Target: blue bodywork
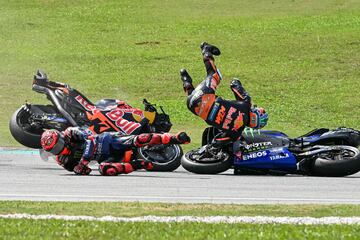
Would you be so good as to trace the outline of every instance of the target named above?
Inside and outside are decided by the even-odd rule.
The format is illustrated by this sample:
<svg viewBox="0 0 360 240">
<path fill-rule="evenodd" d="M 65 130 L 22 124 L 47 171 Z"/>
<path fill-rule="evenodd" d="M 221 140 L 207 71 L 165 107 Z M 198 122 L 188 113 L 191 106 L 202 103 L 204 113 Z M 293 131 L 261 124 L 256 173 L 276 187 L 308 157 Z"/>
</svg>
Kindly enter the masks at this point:
<svg viewBox="0 0 360 240">
<path fill-rule="evenodd" d="M 234 168 L 237 169 L 253 169 L 276 170 L 290 172 L 296 170 L 296 166 L 297 160 L 293 153 L 290 152 L 288 148 L 290 144 L 289 136 L 279 131 L 263 130 L 256 130 L 246 129 L 243 135 L 244 142 L 236 141 L 233 146 Z"/>
<path fill-rule="evenodd" d="M 277 147 L 275 148 L 271 148 L 253 152 L 242 154 L 240 151 L 234 155 L 234 168 L 262 169 L 271 169 L 276 170 L 291 171 L 296 170 L 296 159 L 294 155 L 285 147 Z"/>
</svg>

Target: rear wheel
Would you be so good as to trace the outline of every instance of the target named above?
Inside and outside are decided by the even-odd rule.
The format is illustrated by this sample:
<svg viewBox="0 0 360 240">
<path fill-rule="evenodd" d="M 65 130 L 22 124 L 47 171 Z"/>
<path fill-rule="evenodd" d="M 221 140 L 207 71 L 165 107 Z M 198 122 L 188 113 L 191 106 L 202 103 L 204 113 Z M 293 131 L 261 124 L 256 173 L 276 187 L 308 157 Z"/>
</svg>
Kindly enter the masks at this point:
<svg viewBox="0 0 360 240">
<path fill-rule="evenodd" d="M 33 105 L 25 105 L 15 111 L 11 118 L 9 126 L 12 136 L 21 144 L 27 147 L 34 148 L 41 148 L 40 140 L 43 129 L 40 127 L 31 123 L 31 117 L 34 110 L 38 113 L 44 112 L 49 113 L 56 113 L 55 109 L 51 106 Z"/>
<path fill-rule="evenodd" d="M 160 145 L 158 146 L 149 146 L 138 149 L 138 157 L 147 160 L 151 161 L 153 163 L 153 167 L 150 171 L 171 172 L 175 170 L 180 166 L 181 162 L 181 157 L 183 154 L 182 148 L 178 145 Z"/>
<path fill-rule="evenodd" d="M 312 168 L 312 174 L 319 176 L 340 177 L 354 174 L 360 171 L 360 150 L 354 147 L 342 145 L 337 145 L 339 146 L 334 146 L 334 150 L 330 152 L 322 153 L 317 157 Z"/>
<path fill-rule="evenodd" d="M 229 169 L 232 165 L 232 159 L 228 153 L 221 150 L 215 154 L 211 154 L 204 152 L 204 147 L 192 150 L 183 155 L 181 162 L 182 166 L 187 170 L 194 173 L 201 174 L 215 174 L 223 172 Z"/>
</svg>

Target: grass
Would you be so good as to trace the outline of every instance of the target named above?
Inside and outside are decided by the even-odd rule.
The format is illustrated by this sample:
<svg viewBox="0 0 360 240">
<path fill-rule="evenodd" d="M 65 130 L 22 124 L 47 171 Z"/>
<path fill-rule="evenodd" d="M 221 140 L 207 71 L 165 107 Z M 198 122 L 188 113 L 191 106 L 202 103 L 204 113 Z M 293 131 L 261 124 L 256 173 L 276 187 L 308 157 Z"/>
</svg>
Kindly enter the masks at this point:
<svg viewBox="0 0 360 240">
<path fill-rule="evenodd" d="M 199 42 L 207 41 L 220 47 L 222 54 L 216 61 L 224 76 L 224 80 L 218 91 L 219 96 L 233 98 L 227 85 L 233 77 L 239 77 L 252 96 L 255 103 L 265 107 L 270 114 L 268 129 L 282 130 L 293 136 L 298 135 L 317 127 L 333 127 L 342 126 L 359 128 L 360 100 L 359 88 L 360 36 L 360 2 L 356 0 L 334 0 L 312 1 L 307 0 L 249 1 L 242 0 L 160 1 L 138 1 L 50 0 L 12 1 L 0 0 L 0 146 L 19 146 L 9 134 L 8 125 L 11 114 L 26 101 L 42 104 L 47 103 L 45 97 L 31 91 L 32 76 L 37 68 L 45 69 L 51 79 L 68 83 L 95 101 L 106 97 L 123 99 L 140 108 L 142 98 L 162 104 L 173 119 L 174 131 L 187 130 L 193 138 L 192 147 L 199 144 L 201 131 L 206 125 L 186 109 L 184 96 L 178 74 L 180 68 L 186 67 L 197 83 L 204 78 L 204 71 L 199 52 Z M 0 219 L 0 234 L 2 239 L 132 239 L 259 239 L 359 239 L 359 226 L 314 226 L 174 223 L 170 224 L 136 223 L 67 222 L 56 220 L 11 220 Z M 359 207 L 355 205 L 327 206 L 308 205 L 296 206 L 187 205 L 124 203 L 64 203 L 0 202 L 0 213 L 33 213 L 78 214 L 132 216 L 155 214 L 160 215 L 247 215 L 292 216 L 359 216 Z"/>
<path fill-rule="evenodd" d="M 0 233 L 2 239 L 260 239 L 358 239 L 360 235 L 360 225 L 316 225 L 312 226 L 302 225 L 270 224 L 216 224 L 194 223 L 151 223 L 147 222 L 133 223 L 119 223 L 90 221 L 39 220 L 21 219 L 0 219 Z M 101 217 L 106 215 L 129 217 L 150 215 L 165 216 L 179 216 L 183 215 L 202 216 L 288 216 L 297 217 L 306 216 L 315 217 L 338 216 L 360 216 L 360 207 L 356 205 L 225 205 L 203 204 L 175 204 L 153 203 L 104 203 L 84 202 L 80 203 L 58 202 L 1 201 L 0 202 L 0 214 L 18 213 L 39 214 L 76 215 L 87 215 Z"/>
<path fill-rule="evenodd" d="M 94 222 L 76 221 L 44 220 L 8 220 L 0 219 L 0 232 L 3 239 L 317 239 L 359 239 L 360 235 L 360 226 L 348 225 L 347 226 L 337 225 L 325 226 L 327 225 L 309 226 L 303 225 L 297 226 L 293 225 L 257 224 L 212 224 L 190 223 L 112 223 Z"/>
<path fill-rule="evenodd" d="M 174 131 L 187 130 L 193 138 L 193 147 L 200 142 L 200 135 L 205 124 L 186 109 L 184 96 L 178 74 L 180 68 L 186 67 L 197 83 L 204 78 L 204 71 L 199 52 L 199 43 L 205 40 L 219 46 L 223 53 L 216 61 L 225 78 L 217 93 L 226 98 L 233 98 L 227 85 L 233 77 L 239 77 L 252 96 L 255 103 L 268 109 L 270 116 L 268 129 L 278 129 L 295 136 L 317 127 L 330 127 L 345 126 L 358 128 L 358 116 L 360 112 L 360 95 L 358 89 L 360 52 L 360 2 L 355 0 L 335 0 L 313 1 L 304 0 L 258 1 L 209 1 L 131 1 L 127 0 L 119 1 L 55 1 L 49 0 L 25 1 L 10 1 L 0 0 L 0 106 L 0 146 L 13 146 L 19 145 L 11 138 L 8 128 L 8 122 L 12 113 L 27 100 L 32 103 L 46 103 L 45 97 L 31 91 L 31 79 L 36 69 L 41 68 L 47 71 L 51 79 L 69 83 L 73 87 L 83 92 L 93 101 L 106 97 L 123 99 L 140 108 L 141 99 L 145 97 L 164 106 L 174 122 Z"/>
<path fill-rule="evenodd" d="M 144 203 L 136 202 L 132 203 L 124 202 L 84 202 L 75 204 L 71 202 L 42 202 L 20 201 L 0 201 L 0 214 L 12 214 L 16 213 L 39 214 L 77 215 L 87 215 L 99 217 L 111 215 L 112 216 L 133 217 L 150 215 L 163 216 L 236 216 L 281 216 L 300 217 L 304 216 L 315 217 L 339 216 L 343 217 L 350 216 L 360 216 L 360 205 L 314 205 L 310 204 L 300 205 L 229 205 L 207 204 L 181 204 L 159 203 Z"/>
</svg>

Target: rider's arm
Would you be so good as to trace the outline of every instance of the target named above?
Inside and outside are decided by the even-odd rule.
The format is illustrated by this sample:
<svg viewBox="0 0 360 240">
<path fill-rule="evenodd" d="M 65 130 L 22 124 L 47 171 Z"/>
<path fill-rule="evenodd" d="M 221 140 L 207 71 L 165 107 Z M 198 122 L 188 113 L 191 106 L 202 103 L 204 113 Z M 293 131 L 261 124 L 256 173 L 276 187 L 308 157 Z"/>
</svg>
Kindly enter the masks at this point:
<svg viewBox="0 0 360 240">
<path fill-rule="evenodd" d="M 241 83 L 238 79 L 234 79 L 230 84 L 230 87 L 233 92 L 235 97 L 237 101 L 240 101 L 248 103 L 251 107 L 251 98 L 247 91 L 244 88 L 241 84 Z"/>
<path fill-rule="evenodd" d="M 91 169 L 87 166 L 92 158 L 94 154 L 95 150 L 96 147 L 94 138 L 90 133 L 89 131 L 76 127 L 73 127 L 66 129 L 64 133 L 69 139 L 71 143 L 76 144 L 84 144 L 84 152 L 79 163 L 79 164 L 74 167 L 74 172 L 77 174 L 84 175 L 88 175 L 91 171 Z"/>
<path fill-rule="evenodd" d="M 84 141 L 90 136 L 91 136 L 91 132 L 89 130 L 80 128 L 78 127 L 68 127 L 63 133 L 65 137 L 69 140 L 70 140 L 71 143 L 75 142 L 79 142 Z"/>
<path fill-rule="evenodd" d="M 87 138 L 83 144 L 84 144 L 84 151 L 80 161 L 78 165 L 76 167 L 75 165 L 74 171 L 76 174 L 83 175 L 88 175 L 91 171 L 91 170 L 88 166 L 89 162 L 92 160 L 95 153 L 96 148 L 96 144 L 95 140 L 93 136 L 88 136 L 85 138 Z"/>
</svg>

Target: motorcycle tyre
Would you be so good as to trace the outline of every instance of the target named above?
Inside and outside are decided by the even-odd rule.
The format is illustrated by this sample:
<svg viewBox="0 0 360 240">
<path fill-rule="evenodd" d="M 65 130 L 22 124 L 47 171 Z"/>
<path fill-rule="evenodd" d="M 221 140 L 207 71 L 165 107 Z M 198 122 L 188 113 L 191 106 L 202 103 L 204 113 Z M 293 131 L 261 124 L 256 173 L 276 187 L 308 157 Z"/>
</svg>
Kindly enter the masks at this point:
<svg viewBox="0 0 360 240">
<path fill-rule="evenodd" d="M 199 150 L 199 148 L 198 148 L 185 153 L 181 159 L 181 164 L 183 168 L 190 172 L 200 174 L 217 174 L 225 171 L 231 168 L 233 164 L 233 159 L 232 159 L 229 154 L 226 159 L 220 162 L 204 163 L 194 161 L 189 158 L 190 154 L 194 153 L 194 152 Z"/>
<path fill-rule="evenodd" d="M 313 166 L 311 170 L 311 175 L 321 176 L 328 177 L 341 177 L 354 174 L 360 171 L 360 150 L 357 148 L 349 146 L 339 146 L 341 147 L 345 147 L 349 149 L 355 153 L 355 155 L 342 160 L 328 160 L 321 158 L 317 158 L 315 161 Z"/>
<path fill-rule="evenodd" d="M 40 149 L 41 147 L 40 141 L 42 133 L 36 133 L 28 131 L 23 128 L 20 123 L 20 119 L 19 118 L 20 114 L 26 114 L 25 111 L 25 105 L 24 105 L 14 112 L 14 113 L 11 118 L 9 125 L 10 131 L 12 135 L 15 139 L 16 141 L 25 146 L 31 148 Z M 55 109 L 51 106 L 35 105 L 31 105 L 39 111 L 50 113 L 56 113 Z"/>
<path fill-rule="evenodd" d="M 153 166 L 153 168 L 146 171 L 163 172 L 172 172 L 178 168 L 181 164 L 181 158 L 183 154 L 183 151 L 180 145 L 174 145 L 176 144 L 172 145 L 168 145 L 167 148 L 172 148 L 175 152 L 175 156 L 173 156 L 165 162 L 160 162 L 155 159 L 152 158 L 148 153 L 149 150 L 145 150 L 145 148 L 141 148 L 137 149 L 138 158 L 148 160 L 152 162 Z M 156 155 L 152 156 L 156 158 Z"/>
</svg>

